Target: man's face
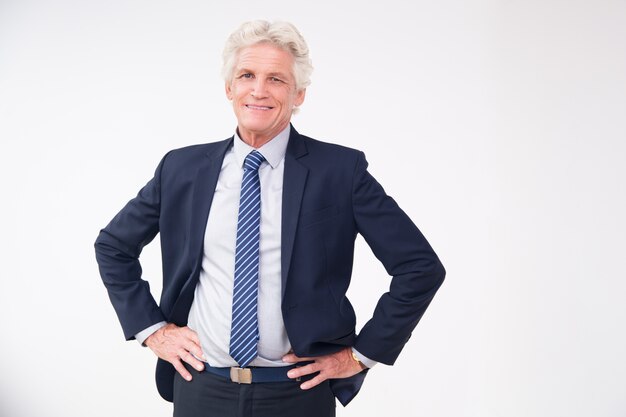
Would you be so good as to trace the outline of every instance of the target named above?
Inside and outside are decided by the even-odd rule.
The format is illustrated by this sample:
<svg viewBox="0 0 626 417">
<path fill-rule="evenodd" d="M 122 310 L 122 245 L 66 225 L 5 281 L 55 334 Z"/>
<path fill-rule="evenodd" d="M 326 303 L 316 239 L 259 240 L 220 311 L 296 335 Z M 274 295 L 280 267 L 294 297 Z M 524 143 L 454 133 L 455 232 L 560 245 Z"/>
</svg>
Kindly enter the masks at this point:
<svg viewBox="0 0 626 417">
<path fill-rule="evenodd" d="M 305 90 L 296 91 L 295 79 L 292 73 L 293 63 L 293 56 L 284 50 L 271 45 L 263 43 L 244 48 L 240 51 L 231 84 L 226 83 L 226 95 L 233 103 L 234 111 L 238 121 L 239 134 L 243 140 L 254 146 L 259 146 L 273 138 L 288 125 L 294 106 L 299 106 L 304 100 Z"/>
</svg>

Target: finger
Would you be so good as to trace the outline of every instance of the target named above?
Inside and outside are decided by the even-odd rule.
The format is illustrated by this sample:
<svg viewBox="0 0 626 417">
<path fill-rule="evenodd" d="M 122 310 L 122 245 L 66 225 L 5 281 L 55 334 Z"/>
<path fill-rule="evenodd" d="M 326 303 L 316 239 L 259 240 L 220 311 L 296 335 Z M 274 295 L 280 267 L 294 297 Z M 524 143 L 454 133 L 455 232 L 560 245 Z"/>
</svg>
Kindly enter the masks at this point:
<svg viewBox="0 0 626 417">
<path fill-rule="evenodd" d="M 187 337 L 195 343 L 195 344 L 200 345 L 200 341 L 198 336 L 197 333 L 188 327 L 184 327 L 184 332 Z"/>
<path fill-rule="evenodd" d="M 191 381 L 192 380 L 192 376 L 187 370 L 179 359 L 175 359 L 170 362 L 174 367 L 179 374 L 187 381 Z"/>
<path fill-rule="evenodd" d="M 318 385 L 327 379 L 327 378 L 320 374 L 313 378 L 301 384 L 300 387 L 301 389 L 306 390 L 310 389 Z"/>
<path fill-rule="evenodd" d="M 298 378 L 302 376 L 311 374 L 316 372 L 319 371 L 319 365 L 315 363 L 314 363 L 304 366 L 295 368 L 290 370 L 287 374 L 289 378 Z"/>
<path fill-rule="evenodd" d="M 190 340 L 186 340 L 183 345 L 183 348 L 197 357 L 203 360 L 206 360 L 203 353 L 200 345 Z"/>
<path fill-rule="evenodd" d="M 204 363 L 195 358 L 191 353 L 185 350 L 181 350 L 179 353 L 179 356 L 182 360 L 190 365 L 200 372 L 204 370 Z"/>
<path fill-rule="evenodd" d="M 292 353 L 286 354 L 288 355 L 283 356 L 282 361 L 288 363 L 294 363 L 306 361 L 310 361 L 314 360 L 314 358 L 306 357 L 299 357 Z"/>
<path fill-rule="evenodd" d="M 198 346 L 189 351 L 198 358 L 199 358 L 204 361 L 206 361 L 207 360 L 203 353 L 204 352 L 200 349 L 202 348 Z"/>
</svg>

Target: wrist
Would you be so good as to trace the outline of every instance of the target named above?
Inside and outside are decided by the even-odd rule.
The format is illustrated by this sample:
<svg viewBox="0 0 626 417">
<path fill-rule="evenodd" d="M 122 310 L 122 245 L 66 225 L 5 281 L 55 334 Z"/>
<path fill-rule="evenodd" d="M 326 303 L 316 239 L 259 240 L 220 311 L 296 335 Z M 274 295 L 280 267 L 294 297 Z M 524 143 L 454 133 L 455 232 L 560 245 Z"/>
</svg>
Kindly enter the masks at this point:
<svg viewBox="0 0 626 417">
<path fill-rule="evenodd" d="M 152 325 L 145 329 L 135 334 L 135 338 L 143 347 L 147 346 L 146 340 L 157 331 L 168 324 L 164 321 L 163 321 Z"/>
<path fill-rule="evenodd" d="M 360 361 L 360 360 L 353 349 L 351 347 L 350 349 L 350 353 L 353 360 L 361 370 L 363 370 L 367 369 L 367 366 Z"/>
</svg>

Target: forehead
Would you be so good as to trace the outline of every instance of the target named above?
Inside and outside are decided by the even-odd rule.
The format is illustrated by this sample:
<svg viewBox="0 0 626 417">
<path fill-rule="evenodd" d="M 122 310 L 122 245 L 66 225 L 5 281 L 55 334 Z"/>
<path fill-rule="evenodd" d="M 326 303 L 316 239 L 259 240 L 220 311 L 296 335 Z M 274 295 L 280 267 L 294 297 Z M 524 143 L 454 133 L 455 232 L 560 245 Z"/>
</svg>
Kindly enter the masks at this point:
<svg viewBox="0 0 626 417">
<path fill-rule="evenodd" d="M 239 53 L 236 68 L 237 70 L 244 69 L 273 72 L 278 72 L 291 73 L 294 60 L 291 54 L 283 49 L 270 44 L 262 43 L 243 48 Z"/>
</svg>

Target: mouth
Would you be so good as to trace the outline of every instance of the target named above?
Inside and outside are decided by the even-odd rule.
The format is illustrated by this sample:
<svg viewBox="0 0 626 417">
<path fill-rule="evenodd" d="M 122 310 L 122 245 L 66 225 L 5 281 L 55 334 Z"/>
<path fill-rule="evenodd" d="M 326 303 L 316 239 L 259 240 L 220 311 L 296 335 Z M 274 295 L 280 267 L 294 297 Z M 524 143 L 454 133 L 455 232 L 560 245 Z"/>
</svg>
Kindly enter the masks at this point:
<svg viewBox="0 0 626 417">
<path fill-rule="evenodd" d="M 261 106 L 249 104 L 246 104 L 245 107 L 252 110 L 268 111 L 273 109 L 273 107 L 267 106 Z"/>
</svg>

